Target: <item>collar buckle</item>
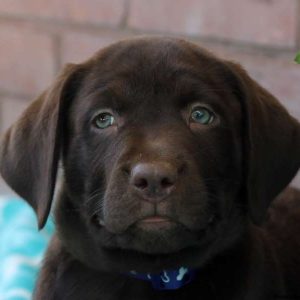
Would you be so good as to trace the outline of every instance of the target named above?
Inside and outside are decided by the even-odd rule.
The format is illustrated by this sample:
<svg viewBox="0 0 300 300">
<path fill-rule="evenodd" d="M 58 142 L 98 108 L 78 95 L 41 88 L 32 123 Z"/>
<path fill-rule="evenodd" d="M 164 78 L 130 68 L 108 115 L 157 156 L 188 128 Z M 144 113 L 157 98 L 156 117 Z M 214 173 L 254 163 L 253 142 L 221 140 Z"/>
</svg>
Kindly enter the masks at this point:
<svg viewBox="0 0 300 300">
<path fill-rule="evenodd" d="M 194 280 L 196 275 L 196 270 L 190 270 L 184 267 L 180 267 L 179 269 L 175 270 L 164 270 L 160 273 L 156 274 L 149 273 L 145 274 L 141 273 L 137 273 L 136 271 L 132 271 L 128 274 L 130 277 L 151 282 L 154 289 L 157 290 L 175 290 L 180 288 L 186 285 Z"/>
</svg>

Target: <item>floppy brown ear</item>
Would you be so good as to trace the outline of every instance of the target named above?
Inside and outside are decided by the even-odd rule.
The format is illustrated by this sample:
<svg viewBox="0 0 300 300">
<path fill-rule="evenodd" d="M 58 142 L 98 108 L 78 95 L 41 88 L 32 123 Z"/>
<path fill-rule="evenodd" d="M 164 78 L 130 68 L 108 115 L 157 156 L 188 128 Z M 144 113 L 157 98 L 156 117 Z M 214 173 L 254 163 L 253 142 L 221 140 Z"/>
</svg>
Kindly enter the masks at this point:
<svg viewBox="0 0 300 300">
<path fill-rule="evenodd" d="M 284 107 L 279 103 L 277 99 L 255 81 L 238 65 L 233 63 L 228 64 L 240 81 L 242 89 L 240 96 L 244 113 L 245 141 L 244 145 L 245 151 L 245 163 L 247 170 L 247 187 L 248 207 L 250 215 L 255 224 L 259 224 L 263 221 L 268 207 L 273 199 L 289 184 L 299 169 L 300 165 L 300 125 L 298 121 L 290 115 Z"/>
<path fill-rule="evenodd" d="M 55 184 L 59 158 L 62 133 L 60 124 L 64 115 L 63 109 L 70 90 L 70 83 L 77 69 L 77 65 L 67 65 L 54 84 L 27 108 L 19 120 L 6 132 L 0 145 L 0 173 L 11 188 L 31 205 L 37 213 L 39 229 L 43 227 L 47 219 L 50 210 Z"/>
</svg>

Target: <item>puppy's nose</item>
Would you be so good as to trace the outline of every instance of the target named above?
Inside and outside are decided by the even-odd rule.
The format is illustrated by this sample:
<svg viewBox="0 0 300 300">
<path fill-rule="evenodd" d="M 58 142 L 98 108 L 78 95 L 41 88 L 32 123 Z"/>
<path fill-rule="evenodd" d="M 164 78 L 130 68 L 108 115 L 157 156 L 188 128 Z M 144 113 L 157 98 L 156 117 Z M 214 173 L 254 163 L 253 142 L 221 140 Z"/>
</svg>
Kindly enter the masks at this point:
<svg viewBox="0 0 300 300">
<path fill-rule="evenodd" d="M 171 164 L 162 162 L 160 163 L 139 163 L 134 166 L 131 172 L 131 179 L 130 177 L 131 184 L 138 193 L 146 200 L 153 202 L 159 202 L 169 195 L 174 188 L 177 178 L 178 174 L 176 169 Z"/>
</svg>

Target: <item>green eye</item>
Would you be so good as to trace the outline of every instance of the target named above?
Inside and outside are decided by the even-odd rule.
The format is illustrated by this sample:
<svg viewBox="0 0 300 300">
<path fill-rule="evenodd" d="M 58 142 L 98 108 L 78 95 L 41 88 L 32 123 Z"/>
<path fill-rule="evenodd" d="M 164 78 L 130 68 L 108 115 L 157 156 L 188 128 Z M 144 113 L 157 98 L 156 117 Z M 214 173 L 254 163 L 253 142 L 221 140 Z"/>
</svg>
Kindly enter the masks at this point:
<svg viewBox="0 0 300 300">
<path fill-rule="evenodd" d="M 202 107 L 197 107 L 199 108 L 196 108 L 192 111 L 191 116 L 192 121 L 205 125 L 212 123 L 214 119 L 214 114 L 207 109 Z"/>
<path fill-rule="evenodd" d="M 104 129 L 110 127 L 108 126 L 112 126 L 115 122 L 115 119 L 112 114 L 111 114 L 107 112 L 104 112 L 99 114 L 94 118 L 93 122 L 96 127 L 100 129 Z"/>
</svg>

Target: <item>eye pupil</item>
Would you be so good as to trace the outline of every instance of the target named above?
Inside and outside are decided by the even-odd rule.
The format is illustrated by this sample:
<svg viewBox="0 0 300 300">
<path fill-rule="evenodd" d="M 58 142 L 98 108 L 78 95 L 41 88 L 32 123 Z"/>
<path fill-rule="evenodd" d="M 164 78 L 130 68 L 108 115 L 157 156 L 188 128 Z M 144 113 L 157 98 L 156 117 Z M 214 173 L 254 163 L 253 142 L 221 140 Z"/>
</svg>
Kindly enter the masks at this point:
<svg viewBox="0 0 300 300">
<path fill-rule="evenodd" d="M 206 125 L 211 123 L 213 121 L 214 117 L 214 116 L 210 111 L 205 108 L 197 108 L 192 112 L 191 117 L 194 122 Z"/>
<path fill-rule="evenodd" d="M 114 117 L 109 113 L 100 113 L 95 117 L 94 122 L 95 126 L 101 129 L 104 129 L 108 127 L 113 125 L 114 123 Z"/>
</svg>

